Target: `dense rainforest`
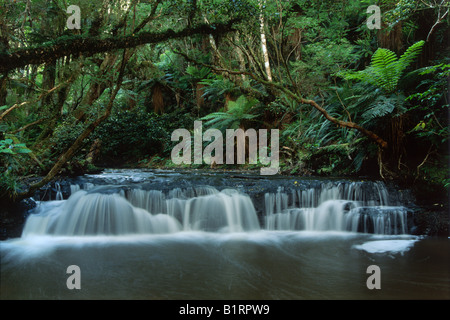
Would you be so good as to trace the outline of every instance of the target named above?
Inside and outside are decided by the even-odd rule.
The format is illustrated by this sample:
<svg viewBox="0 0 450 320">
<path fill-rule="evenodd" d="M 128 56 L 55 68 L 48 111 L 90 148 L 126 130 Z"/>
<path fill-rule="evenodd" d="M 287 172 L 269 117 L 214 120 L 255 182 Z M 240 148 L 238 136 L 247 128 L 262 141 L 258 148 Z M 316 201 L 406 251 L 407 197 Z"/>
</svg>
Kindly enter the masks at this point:
<svg viewBox="0 0 450 320">
<path fill-rule="evenodd" d="M 227 129 L 279 129 L 280 173 L 302 176 L 374 177 L 416 188 L 420 196 L 447 196 L 450 183 L 448 171 L 450 55 L 449 44 L 450 25 L 449 2 L 439 0 L 384 0 L 378 1 L 332 0 L 319 1 L 243 0 L 98 0 L 0 0 L 0 194 L 2 201 L 19 201 L 60 176 L 77 175 L 107 167 L 152 168 L 210 168 L 210 163 L 174 164 L 170 153 L 178 142 L 171 139 L 172 132 L 179 128 L 194 131 L 194 121 L 203 121 L 204 128 Z M 243 165 L 223 165 L 215 168 L 226 170 L 252 170 L 261 166 L 247 162 Z"/>
</svg>

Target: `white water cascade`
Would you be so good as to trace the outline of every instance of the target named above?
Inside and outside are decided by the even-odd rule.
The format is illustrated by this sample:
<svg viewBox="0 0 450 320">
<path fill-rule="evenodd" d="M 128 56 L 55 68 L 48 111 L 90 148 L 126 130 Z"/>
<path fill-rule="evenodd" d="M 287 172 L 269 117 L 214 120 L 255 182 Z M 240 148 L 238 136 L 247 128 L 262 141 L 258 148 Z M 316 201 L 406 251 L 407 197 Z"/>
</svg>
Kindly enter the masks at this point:
<svg viewBox="0 0 450 320">
<path fill-rule="evenodd" d="M 296 188 L 286 191 L 280 187 L 277 192 L 265 192 L 262 212 L 256 212 L 255 204 L 250 196 L 234 189 L 226 188 L 220 191 L 212 186 L 200 186 L 167 190 L 149 190 L 137 187 L 103 185 L 97 186 L 91 183 L 70 186 L 71 196 L 66 200 L 40 202 L 34 213 L 29 216 L 23 231 L 24 236 L 32 234 L 49 235 L 110 235 L 171 233 L 185 231 L 226 232 L 244 232 L 262 230 L 273 230 L 340 231 L 385 234 L 407 234 L 407 209 L 389 200 L 389 194 L 384 184 L 380 182 L 366 182 L 336 183 L 331 182 L 308 188 Z"/>
<path fill-rule="evenodd" d="M 213 188 L 207 187 L 185 190 L 173 190 L 168 198 L 161 191 L 136 189 L 126 190 L 109 190 L 103 187 L 97 190 L 87 191 L 73 187 L 74 192 L 66 201 L 57 201 L 41 202 L 36 213 L 29 216 L 23 231 L 23 236 L 32 235 L 65 235 L 72 236 L 170 233 L 184 231 L 235 232 L 259 230 L 260 228 L 256 212 L 249 197 L 234 190 L 224 190 L 220 192 Z"/>
<path fill-rule="evenodd" d="M 311 230 L 324 231 L 329 230 L 384 234 L 407 234 L 407 209 L 396 204 L 390 204 L 388 192 L 384 184 L 380 182 L 370 183 L 359 183 L 353 182 L 345 184 L 341 183 L 337 184 L 327 183 L 317 188 L 312 188 L 305 190 L 292 190 L 290 194 L 286 192 L 281 188 L 275 193 L 265 193 L 265 220 L 266 228 L 270 230 Z"/>
</svg>

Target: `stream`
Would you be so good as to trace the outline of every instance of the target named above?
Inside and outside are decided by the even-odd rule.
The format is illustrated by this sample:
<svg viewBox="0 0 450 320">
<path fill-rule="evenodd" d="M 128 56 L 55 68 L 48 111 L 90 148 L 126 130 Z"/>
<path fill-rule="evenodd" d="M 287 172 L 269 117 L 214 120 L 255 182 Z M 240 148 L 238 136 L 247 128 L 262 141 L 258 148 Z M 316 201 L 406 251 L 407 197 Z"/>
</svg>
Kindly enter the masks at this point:
<svg viewBox="0 0 450 320">
<path fill-rule="evenodd" d="M 379 181 L 363 180 L 302 178 L 275 176 L 262 176 L 250 173 L 156 170 L 110 169 L 98 174 L 84 175 L 56 185 L 35 197 L 36 205 L 29 214 L 20 237 L 0 241 L 0 299 L 113 299 L 216 300 L 379 299 L 450 299 L 450 239 L 416 236 L 413 216 L 418 213 L 413 200 L 406 190 L 398 190 Z M 78 274 L 69 272 L 68 266 L 78 266 Z M 378 272 L 370 273 L 370 266 L 378 266 Z M 74 288 L 69 285 L 74 278 L 79 287 Z"/>
</svg>

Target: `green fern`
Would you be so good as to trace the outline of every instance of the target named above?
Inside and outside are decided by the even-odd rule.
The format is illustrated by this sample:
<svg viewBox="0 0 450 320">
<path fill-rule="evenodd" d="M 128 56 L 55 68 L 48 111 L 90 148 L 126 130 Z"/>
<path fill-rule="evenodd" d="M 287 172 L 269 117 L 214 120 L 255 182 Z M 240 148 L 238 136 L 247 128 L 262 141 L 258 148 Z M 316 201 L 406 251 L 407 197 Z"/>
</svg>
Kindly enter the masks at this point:
<svg viewBox="0 0 450 320">
<path fill-rule="evenodd" d="M 200 69 L 194 66 L 188 66 L 186 69 L 186 73 L 192 77 L 194 79 L 198 81 L 207 78 L 210 73 L 210 69 L 205 67 L 203 67 Z"/>
<path fill-rule="evenodd" d="M 218 77 L 214 79 L 205 79 L 199 82 L 201 84 L 207 86 L 203 88 L 204 93 L 203 96 L 208 98 L 209 100 L 214 101 L 221 99 L 223 99 L 224 94 L 229 93 L 234 93 L 238 92 L 238 87 L 231 81 L 227 79 L 223 79 L 223 77 Z"/>
<path fill-rule="evenodd" d="M 399 71 L 396 66 L 398 61 L 395 53 L 387 49 L 379 48 L 374 54 L 372 58 L 371 64 L 368 76 L 370 76 L 372 84 L 382 88 L 388 92 L 393 92 L 397 86 L 399 78 Z"/>
<path fill-rule="evenodd" d="M 365 122 L 369 122 L 371 120 L 375 118 L 379 118 L 392 113 L 395 109 L 396 105 L 393 100 L 384 96 L 379 96 L 377 100 L 361 115 Z"/>
<path fill-rule="evenodd" d="M 398 69 L 402 72 L 419 56 L 425 43 L 425 41 L 420 41 L 410 46 L 399 59 L 398 62 Z"/>
<path fill-rule="evenodd" d="M 420 41 L 410 46 L 398 59 L 396 54 L 389 49 L 379 48 L 372 56 L 371 64 L 364 70 L 356 72 L 349 72 L 337 74 L 340 76 L 348 80 L 356 80 L 368 83 L 384 90 L 388 93 L 392 93 L 396 91 L 401 78 L 404 72 L 419 55 L 425 43 L 424 41 Z"/>
<path fill-rule="evenodd" d="M 253 119 L 257 117 L 257 115 L 251 113 L 253 107 L 260 102 L 256 99 L 252 99 L 248 100 L 243 94 L 235 101 L 230 101 L 228 105 L 228 112 L 215 112 L 207 115 L 201 118 L 201 120 L 206 120 L 205 126 L 210 127 L 214 127 L 220 130 L 229 129 L 236 129 L 240 126 L 243 121 Z"/>
</svg>

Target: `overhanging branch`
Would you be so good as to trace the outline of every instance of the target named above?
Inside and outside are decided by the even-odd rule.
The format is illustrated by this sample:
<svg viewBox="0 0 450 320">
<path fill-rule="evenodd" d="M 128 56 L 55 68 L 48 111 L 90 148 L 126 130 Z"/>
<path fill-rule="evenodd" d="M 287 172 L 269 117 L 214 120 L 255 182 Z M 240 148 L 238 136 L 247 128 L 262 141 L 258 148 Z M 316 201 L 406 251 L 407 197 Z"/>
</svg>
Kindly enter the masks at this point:
<svg viewBox="0 0 450 320">
<path fill-rule="evenodd" d="M 175 31 L 170 29 L 164 32 L 157 33 L 151 32 L 142 32 L 138 34 L 128 36 L 103 38 L 97 37 L 93 37 L 89 38 L 85 36 L 62 37 L 55 40 L 49 45 L 42 45 L 38 47 L 22 49 L 10 53 L 0 52 L 0 73 L 4 73 L 28 65 L 35 64 L 50 63 L 62 57 L 81 54 L 84 56 L 90 56 L 99 53 L 120 49 L 131 48 L 146 44 L 159 43 L 171 39 L 181 38 L 198 34 L 223 34 L 234 30 L 233 25 L 240 19 L 233 19 L 226 23 L 218 23 L 213 25 L 203 24 L 193 27 L 188 27 L 179 31 Z"/>
</svg>

